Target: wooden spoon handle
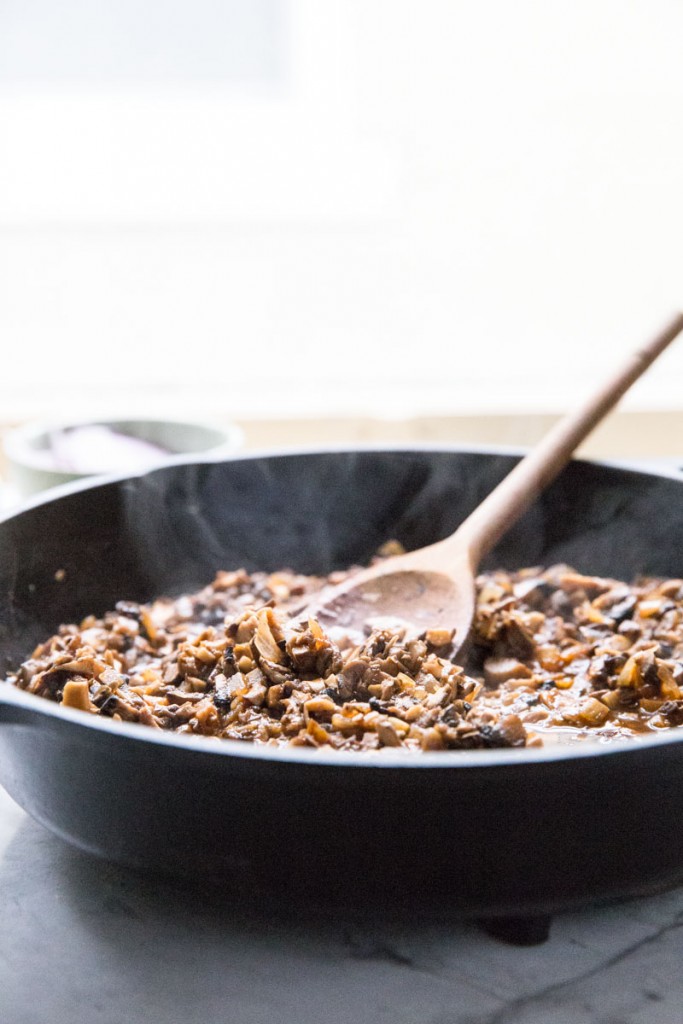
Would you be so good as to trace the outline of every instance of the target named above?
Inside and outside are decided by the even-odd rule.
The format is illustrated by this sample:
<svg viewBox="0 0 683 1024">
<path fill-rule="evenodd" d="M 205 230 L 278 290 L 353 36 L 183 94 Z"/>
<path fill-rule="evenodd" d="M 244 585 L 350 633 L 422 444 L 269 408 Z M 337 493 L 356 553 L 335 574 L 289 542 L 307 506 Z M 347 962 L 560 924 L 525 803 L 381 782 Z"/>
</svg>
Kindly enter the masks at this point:
<svg viewBox="0 0 683 1024">
<path fill-rule="evenodd" d="M 472 567 L 476 569 L 479 561 L 568 462 L 573 452 L 618 401 L 629 388 L 683 329 L 683 313 L 677 313 L 665 327 L 649 342 L 630 355 L 623 365 L 607 379 L 589 400 L 560 420 L 531 452 L 526 456 L 461 525 L 451 540 L 460 548 L 464 543 L 469 551 Z"/>
</svg>

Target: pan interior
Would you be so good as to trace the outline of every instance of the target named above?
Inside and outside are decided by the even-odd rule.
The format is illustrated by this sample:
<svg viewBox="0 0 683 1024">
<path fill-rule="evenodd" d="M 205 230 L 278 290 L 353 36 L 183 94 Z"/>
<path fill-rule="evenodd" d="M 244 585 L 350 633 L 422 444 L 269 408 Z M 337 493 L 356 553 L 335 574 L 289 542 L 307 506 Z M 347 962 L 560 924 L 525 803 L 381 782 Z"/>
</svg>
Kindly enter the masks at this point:
<svg viewBox="0 0 683 1024">
<path fill-rule="evenodd" d="M 324 573 L 368 560 L 383 542 L 394 537 L 410 550 L 448 535 L 510 469 L 518 457 L 501 451 L 413 450 L 398 451 L 349 451 L 255 456 L 228 461 L 170 466 L 141 476 L 67 488 L 0 523 L 0 671 L 3 675 L 63 622 L 77 621 L 87 613 L 101 614 L 120 600 L 142 600 L 200 589 L 221 569 L 273 570 L 288 567 L 304 573 Z M 629 580 L 641 574 L 683 576 L 681 481 L 673 475 L 647 473 L 576 460 L 564 472 L 490 555 L 486 565 L 508 568 L 565 562 L 584 572 Z"/>
</svg>

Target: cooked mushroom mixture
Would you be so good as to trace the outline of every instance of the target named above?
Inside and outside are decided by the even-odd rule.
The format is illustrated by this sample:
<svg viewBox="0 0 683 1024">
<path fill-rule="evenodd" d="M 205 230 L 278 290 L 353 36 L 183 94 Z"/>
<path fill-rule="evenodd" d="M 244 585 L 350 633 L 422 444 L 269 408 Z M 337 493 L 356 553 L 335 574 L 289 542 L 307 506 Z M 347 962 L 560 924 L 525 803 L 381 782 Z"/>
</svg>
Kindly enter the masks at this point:
<svg viewBox="0 0 683 1024">
<path fill-rule="evenodd" d="M 21 688 L 72 708 L 158 729 L 268 744 L 370 750 L 386 747 L 431 750 L 534 746 L 549 740 L 594 737 L 607 740 L 683 724 L 683 580 L 642 579 L 633 584 L 579 574 L 566 566 L 490 572 L 480 576 L 473 639 L 465 666 L 451 662 L 452 633 L 430 630 L 418 639 L 407 639 L 401 630 L 368 627 L 366 637 L 351 637 L 311 619 L 300 624 L 286 612 L 327 583 L 337 583 L 348 574 L 336 573 L 327 578 L 305 577 L 286 571 L 272 574 L 223 571 L 200 593 L 143 605 L 123 600 L 101 619 L 89 616 L 78 625 L 66 625 L 33 652 L 10 679 Z"/>
</svg>

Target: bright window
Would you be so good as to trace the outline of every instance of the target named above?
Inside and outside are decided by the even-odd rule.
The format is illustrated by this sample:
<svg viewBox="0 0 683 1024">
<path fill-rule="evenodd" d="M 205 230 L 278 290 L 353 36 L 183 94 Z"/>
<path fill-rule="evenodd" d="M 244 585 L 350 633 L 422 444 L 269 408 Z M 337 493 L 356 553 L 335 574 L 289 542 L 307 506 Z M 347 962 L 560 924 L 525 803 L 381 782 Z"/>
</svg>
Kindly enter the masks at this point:
<svg viewBox="0 0 683 1024">
<path fill-rule="evenodd" d="M 642 0 L 581 0 L 576 4 L 375 0 L 331 4 L 305 0 L 62 0 L 5 0 L 0 6 L 0 399 L 4 418 L 63 412 L 174 411 L 250 415 L 455 413 L 462 410 L 558 409 L 683 299 L 683 135 L 679 129 L 683 97 L 683 5 Z M 632 406 L 678 407 L 683 383 L 683 347 L 660 362 L 629 400 Z"/>
</svg>

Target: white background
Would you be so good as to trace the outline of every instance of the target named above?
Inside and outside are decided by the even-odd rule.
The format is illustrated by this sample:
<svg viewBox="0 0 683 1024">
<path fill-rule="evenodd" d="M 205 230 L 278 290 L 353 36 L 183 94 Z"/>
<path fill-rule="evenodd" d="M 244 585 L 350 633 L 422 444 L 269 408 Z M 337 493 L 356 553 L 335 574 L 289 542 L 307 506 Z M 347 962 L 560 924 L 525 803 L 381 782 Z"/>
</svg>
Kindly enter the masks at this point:
<svg viewBox="0 0 683 1024">
<path fill-rule="evenodd" d="M 231 0 L 111 2 L 0 0 L 0 418 L 73 412 L 233 413 L 243 416 L 376 413 L 382 416 L 566 408 L 617 355 L 639 341 L 683 299 L 683 5 L 676 0 L 466 1 L 456 0 Z M 683 397 L 683 343 L 664 357 L 628 399 L 632 408 L 680 408 Z"/>
</svg>

